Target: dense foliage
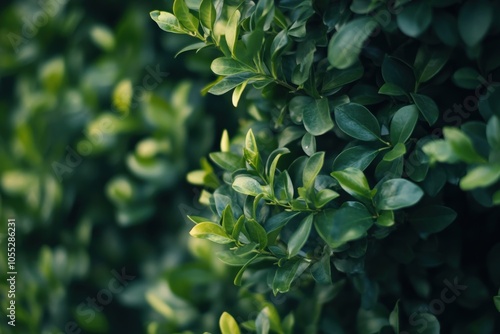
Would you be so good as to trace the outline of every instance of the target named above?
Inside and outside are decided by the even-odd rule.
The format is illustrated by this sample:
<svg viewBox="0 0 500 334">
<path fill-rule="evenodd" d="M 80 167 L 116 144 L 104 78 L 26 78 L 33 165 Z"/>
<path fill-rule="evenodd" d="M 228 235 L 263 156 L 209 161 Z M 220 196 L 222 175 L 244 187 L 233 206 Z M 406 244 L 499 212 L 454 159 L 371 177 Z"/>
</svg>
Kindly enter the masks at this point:
<svg viewBox="0 0 500 334">
<path fill-rule="evenodd" d="M 271 301 L 256 316 L 222 314 L 219 324 L 223 333 L 240 333 L 240 327 L 259 333 L 499 333 L 500 234 L 500 95 L 500 19 L 500 3 L 493 1 L 426 0 L 404 1 L 289 0 L 273 1 L 174 0 L 172 12 L 151 11 L 151 18 L 166 32 L 188 35 L 199 40 L 181 51 L 216 49 L 219 53 L 209 67 L 219 77 L 202 91 L 218 95 L 232 91 L 232 105 L 249 112 L 240 119 L 240 127 L 223 132 L 219 151 L 211 153 L 200 169 L 187 175 L 191 182 L 204 187 L 199 201 L 211 209 L 211 215 L 189 215 L 194 225 L 189 234 L 224 246 L 216 255 L 223 263 L 240 268 L 233 281 L 242 291 L 263 294 Z"/>
</svg>

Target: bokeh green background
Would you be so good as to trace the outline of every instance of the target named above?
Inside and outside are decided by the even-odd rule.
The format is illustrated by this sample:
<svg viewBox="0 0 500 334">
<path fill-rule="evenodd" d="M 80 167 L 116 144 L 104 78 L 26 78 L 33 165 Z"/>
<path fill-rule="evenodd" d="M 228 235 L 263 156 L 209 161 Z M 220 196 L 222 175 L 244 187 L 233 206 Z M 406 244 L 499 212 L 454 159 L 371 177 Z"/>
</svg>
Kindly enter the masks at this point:
<svg viewBox="0 0 500 334">
<path fill-rule="evenodd" d="M 216 330 L 219 315 L 230 307 L 245 314 L 260 308 L 256 300 L 236 295 L 231 273 L 211 255 L 213 245 L 188 238 L 190 223 L 185 221 L 185 214 L 201 214 L 203 209 L 197 204 L 198 190 L 187 184 L 184 174 L 199 165 L 200 158 L 212 150 L 224 128 L 237 127 L 235 111 L 226 110 L 231 104 L 212 96 L 203 98 L 200 89 L 213 78 L 208 65 L 215 56 L 206 51 L 204 55 L 184 54 L 174 59 L 175 53 L 190 42 L 188 37 L 162 33 L 149 17 L 149 11 L 160 8 L 168 10 L 172 3 L 164 1 L 81 1 L 44 0 L 40 1 L 2 1 L 0 9 L 0 219 L 2 228 L 0 232 L 0 333 L 81 333 L 120 333 L 170 333 L 188 331 Z M 7 262 L 6 225 L 9 218 L 16 218 L 16 328 L 8 326 L 6 314 L 8 288 L 6 282 Z M 98 298 L 114 278 L 112 270 L 134 276 L 119 293 L 112 293 L 112 301 L 93 312 L 86 298 Z M 100 296 L 105 299 L 109 295 L 105 290 Z"/>
</svg>

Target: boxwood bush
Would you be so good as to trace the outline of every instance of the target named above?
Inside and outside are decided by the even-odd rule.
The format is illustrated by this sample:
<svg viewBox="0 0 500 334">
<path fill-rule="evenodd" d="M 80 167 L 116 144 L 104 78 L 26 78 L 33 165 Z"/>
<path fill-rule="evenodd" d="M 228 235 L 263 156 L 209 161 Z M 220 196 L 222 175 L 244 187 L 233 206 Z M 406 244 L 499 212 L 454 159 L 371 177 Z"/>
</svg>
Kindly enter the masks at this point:
<svg viewBox="0 0 500 334">
<path fill-rule="evenodd" d="M 228 309 L 220 318 L 220 328 L 224 334 L 246 330 L 259 333 L 499 333 L 500 229 L 500 83 L 500 3 L 494 1 L 424 0 L 406 1 L 248 0 L 175 0 L 171 11 L 153 11 L 150 16 L 164 31 L 191 36 L 196 42 L 179 51 L 218 51 L 209 66 L 217 78 L 201 92 L 221 95 L 232 91 L 233 110 L 246 110 L 237 126 L 221 133 L 220 149 L 201 162 L 201 169 L 188 174 L 189 181 L 204 188 L 198 201 L 211 209 L 211 214 L 188 216 L 194 224 L 189 234 L 222 245 L 219 252 L 210 255 L 238 269 L 233 280 L 242 293 L 261 297 L 260 311 L 251 315 Z"/>
</svg>

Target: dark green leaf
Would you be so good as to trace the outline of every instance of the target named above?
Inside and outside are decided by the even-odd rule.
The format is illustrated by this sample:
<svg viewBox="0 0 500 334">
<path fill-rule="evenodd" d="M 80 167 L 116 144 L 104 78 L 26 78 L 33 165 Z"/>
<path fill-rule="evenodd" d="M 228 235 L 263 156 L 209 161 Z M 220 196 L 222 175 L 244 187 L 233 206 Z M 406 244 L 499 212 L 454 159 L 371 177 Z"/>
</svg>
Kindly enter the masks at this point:
<svg viewBox="0 0 500 334">
<path fill-rule="evenodd" d="M 387 83 L 386 81 L 380 88 L 378 92 L 380 94 L 391 96 L 402 96 L 406 95 L 406 91 L 404 89 L 397 85 L 392 83 Z"/>
<path fill-rule="evenodd" d="M 429 124 L 429 125 L 433 125 L 437 120 L 439 116 L 439 110 L 434 100 L 427 96 L 418 94 L 411 93 L 411 96 L 415 104 L 422 115 Z"/>
<path fill-rule="evenodd" d="M 394 145 L 398 143 L 405 143 L 410 137 L 413 131 L 415 126 L 418 119 L 418 108 L 414 105 L 409 105 L 401 108 L 395 113 L 391 121 L 390 128 L 390 139 L 392 144 Z"/>
<path fill-rule="evenodd" d="M 414 205 L 422 198 L 423 192 L 420 187 L 409 181 L 404 179 L 393 179 L 383 182 L 379 187 L 374 199 L 377 209 L 382 210 L 395 210 Z"/>
<path fill-rule="evenodd" d="M 447 207 L 439 205 L 432 205 L 421 208 L 409 215 L 408 219 L 412 225 L 414 229 L 423 235 L 426 235 L 439 232 L 446 228 L 448 226 L 456 219 L 457 213 L 453 210 Z"/>
<path fill-rule="evenodd" d="M 302 273 L 310 264 L 300 259 L 286 261 L 283 266 L 277 269 L 274 278 L 272 286 L 274 295 L 277 295 L 277 293 L 284 293 L 289 291 L 292 281 Z"/>
<path fill-rule="evenodd" d="M 489 2 L 484 0 L 476 0 L 472 1 L 470 0 L 461 7 L 458 17 L 458 28 L 462 38 L 467 45 L 471 47 L 477 45 L 485 36 L 492 22 L 494 11 Z"/>
<path fill-rule="evenodd" d="M 244 167 L 244 162 L 242 157 L 230 152 L 214 152 L 209 154 L 209 157 L 219 166 L 224 169 L 228 171 L 234 171 L 240 168 Z"/>
<path fill-rule="evenodd" d="M 315 136 L 321 135 L 332 129 L 334 125 L 331 117 L 329 108 L 328 99 L 324 98 L 320 99 L 313 99 L 305 96 L 300 100 L 301 107 L 303 111 L 303 118 L 304 126 L 309 133 Z"/>
<path fill-rule="evenodd" d="M 345 69 L 340 70 L 338 69 L 333 69 L 327 72 L 323 80 L 322 91 L 327 91 L 335 89 L 343 86 L 347 84 L 355 81 L 359 79 L 363 76 L 364 70 L 363 66 L 358 61 L 355 64 Z"/>
<path fill-rule="evenodd" d="M 398 25 L 402 32 L 411 37 L 418 37 L 428 28 L 432 21 L 432 9 L 428 2 L 424 1 L 419 1 L 417 2 L 413 2 L 405 6 L 403 10 L 397 16 L 397 21 Z"/>
<path fill-rule="evenodd" d="M 319 212 L 314 219 L 315 226 L 317 231 L 322 238 L 330 247 L 335 248 L 339 247 L 350 241 L 358 239 L 366 235 L 367 230 L 373 225 L 373 219 L 371 215 L 367 210 L 363 208 L 344 206 L 337 210 L 330 209 Z"/>
<path fill-rule="evenodd" d="M 481 76 L 475 69 L 468 67 L 464 67 L 459 69 L 454 73 L 452 78 L 454 83 L 458 86 L 462 88 L 469 89 L 474 89 L 482 84 L 478 81 Z"/>
<path fill-rule="evenodd" d="M 500 117 L 493 115 L 489 120 L 487 124 L 486 131 L 487 139 L 489 144 L 493 150 L 500 151 Z"/>
<path fill-rule="evenodd" d="M 304 152 L 305 153 L 309 156 L 310 156 L 316 152 L 316 141 L 315 137 L 308 132 L 307 132 L 303 137 L 301 141 L 301 145 Z"/>
<path fill-rule="evenodd" d="M 433 27 L 436 34 L 445 45 L 453 47 L 457 45 L 459 41 L 458 23 L 457 22 L 456 16 L 446 12 L 435 12 L 433 23 Z"/>
<path fill-rule="evenodd" d="M 315 263 L 311 266 L 311 273 L 315 281 L 320 284 L 331 284 L 332 282 L 331 275 L 331 271 L 330 256 L 329 252 L 325 252 L 319 261 Z"/>
<path fill-rule="evenodd" d="M 415 76 L 412 69 L 405 63 L 397 58 L 389 56 L 385 56 L 382 66 L 382 75 L 385 82 L 398 86 L 406 92 L 414 91 L 415 81 Z"/>
<path fill-rule="evenodd" d="M 354 138 L 365 141 L 372 141 L 380 139 L 380 125 L 375 117 L 368 109 L 361 105 L 352 103 L 338 106 L 335 110 L 335 119 L 337 124 L 342 131 Z"/>
<path fill-rule="evenodd" d="M 289 239 L 287 247 L 288 251 L 288 257 L 291 258 L 298 254 L 299 252 L 305 244 L 309 236 L 311 230 L 314 214 L 310 214 L 301 221 L 299 226 Z"/>
<path fill-rule="evenodd" d="M 443 67 L 447 62 L 451 54 L 451 50 L 446 48 L 441 48 L 433 46 L 432 49 L 426 46 L 422 46 L 418 50 L 414 64 L 416 79 L 418 83 L 423 83 L 428 81 L 441 71 Z"/>
<path fill-rule="evenodd" d="M 251 80 L 257 80 L 263 78 L 253 73 L 240 73 L 225 77 L 221 80 L 215 83 L 208 91 L 210 93 L 216 95 L 221 95 L 225 93 L 246 81 Z"/>
<path fill-rule="evenodd" d="M 299 212 L 288 211 L 284 211 L 280 213 L 273 216 L 267 220 L 265 221 L 264 226 L 267 233 L 270 233 L 279 229 L 287 224 L 290 220 L 300 214 L 299 213 Z"/>
<path fill-rule="evenodd" d="M 293 199 L 294 193 L 294 189 L 291 178 L 286 170 L 280 173 L 275 182 L 274 187 L 274 194 L 276 198 L 277 198 L 279 202 L 290 203 Z"/>
<path fill-rule="evenodd" d="M 263 226 L 253 219 L 247 219 L 245 225 L 249 235 L 251 241 L 258 243 L 260 249 L 264 249 L 267 245 L 267 234 Z"/>
<path fill-rule="evenodd" d="M 336 171 L 343 170 L 349 167 L 357 168 L 362 171 L 366 169 L 375 158 L 378 154 L 379 150 L 366 147 L 362 146 L 355 146 L 344 150 L 338 155 L 334 161 L 333 166 L 333 170 Z"/>
<path fill-rule="evenodd" d="M 328 60 L 333 67 L 340 69 L 345 69 L 356 63 L 364 43 L 377 26 L 377 24 L 371 17 L 361 17 L 353 20 L 343 26 L 334 35 L 330 41 L 328 47 Z"/>
</svg>

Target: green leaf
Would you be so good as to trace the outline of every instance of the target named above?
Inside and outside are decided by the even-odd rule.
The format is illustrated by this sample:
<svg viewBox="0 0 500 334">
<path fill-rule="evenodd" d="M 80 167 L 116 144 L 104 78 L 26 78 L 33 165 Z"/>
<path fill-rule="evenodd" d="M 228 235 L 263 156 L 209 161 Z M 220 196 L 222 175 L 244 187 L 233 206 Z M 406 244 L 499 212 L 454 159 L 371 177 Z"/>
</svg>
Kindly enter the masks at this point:
<svg viewBox="0 0 500 334">
<path fill-rule="evenodd" d="M 332 129 L 334 125 L 330 113 L 328 101 L 326 98 L 320 99 L 315 99 L 305 96 L 296 96 L 290 102 L 290 111 L 299 109 L 302 113 L 303 121 L 305 129 L 311 134 L 315 136 L 321 135 Z"/>
<path fill-rule="evenodd" d="M 496 308 L 498 311 L 499 313 L 500 311 L 500 294 L 498 295 L 493 297 L 494 304 Z"/>
<path fill-rule="evenodd" d="M 380 94 L 391 96 L 402 96 L 406 95 L 406 91 L 404 89 L 397 85 L 392 83 L 387 83 L 386 81 L 380 88 L 378 92 Z"/>
<path fill-rule="evenodd" d="M 326 188 L 321 190 L 316 194 L 314 201 L 314 205 L 317 209 L 321 208 L 337 197 L 339 197 L 339 194 L 331 189 Z"/>
<path fill-rule="evenodd" d="M 370 213 L 362 206 L 358 207 L 344 206 L 337 210 L 329 209 L 319 212 L 314 219 L 315 227 L 318 233 L 327 244 L 329 246 L 333 248 L 338 248 L 346 243 L 363 237 L 367 235 L 367 231 L 373 224 L 373 219 Z"/>
<path fill-rule="evenodd" d="M 288 45 L 289 41 L 287 33 L 287 30 L 282 30 L 275 36 L 271 45 L 271 59 L 273 63 L 280 56 L 282 52 L 285 48 Z"/>
<path fill-rule="evenodd" d="M 194 15 L 190 13 L 189 9 L 186 4 L 185 0 L 174 0 L 173 8 L 173 12 L 175 16 L 179 21 L 182 26 L 189 31 L 198 33 L 198 29 L 199 21 Z"/>
<path fill-rule="evenodd" d="M 445 139 L 449 144 L 454 154 L 458 157 L 463 161 L 469 163 L 485 163 L 486 161 L 483 157 L 478 154 L 474 148 L 471 140 L 465 133 L 458 129 L 453 127 L 444 127 L 443 131 Z"/>
<path fill-rule="evenodd" d="M 484 38 L 492 23 L 494 10 L 488 1 L 481 0 L 473 1 L 469 0 L 460 9 L 458 17 L 458 28 L 460 35 L 466 44 L 471 47 L 476 45 Z"/>
<path fill-rule="evenodd" d="M 203 239 L 207 239 L 216 243 L 225 244 L 233 242 L 233 240 L 228 236 L 224 230 L 220 225 L 209 222 L 201 222 L 194 226 L 189 233 L 194 237 Z"/>
<path fill-rule="evenodd" d="M 364 141 L 372 141 L 380 139 L 380 125 L 375 117 L 368 109 L 361 105 L 353 103 L 349 103 L 340 106 L 335 109 L 335 120 L 340 129 L 351 137 Z"/>
<path fill-rule="evenodd" d="M 220 318 L 219 322 L 219 326 L 222 333 L 223 334 L 239 334 L 241 333 L 238 325 L 236 321 L 229 313 L 225 312 L 224 312 Z"/>
<path fill-rule="evenodd" d="M 425 236 L 429 234 L 437 233 L 443 230 L 447 227 L 456 219 L 457 215 L 455 211 L 450 208 L 444 206 L 438 205 L 430 205 L 419 209 L 409 215 L 408 219 L 411 224 L 416 231 Z"/>
<path fill-rule="evenodd" d="M 500 178 L 500 164 L 490 164 L 478 166 L 469 171 L 460 181 L 460 188 L 466 191 L 471 190 L 476 188 L 487 187 L 497 182 Z"/>
<path fill-rule="evenodd" d="M 487 124 L 486 130 L 486 134 L 487 138 L 489 144 L 493 150 L 500 151 L 500 117 L 493 115 L 489 120 Z"/>
<path fill-rule="evenodd" d="M 481 76 L 475 69 L 468 67 L 464 67 L 459 69 L 453 74 L 452 78 L 454 83 L 458 86 L 465 89 L 474 89 L 480 86 L 482 84 L 479 80 Z"/>
<path fill-rule="evenodd" d="M 296 56 L 296 60 L 297 64 L 293 71 L 291 81 L 295 84 L 300 86 L 304 84 L 309 78 L 311 69 L 314 59 L 314 54 L 316 50 L 315 43 L 309 40 L 298 46 Z"/>
<path fill-rule="evenodd" d="M 323 80 L 322 91 L 329 91 L 343 86 L 347 84 L 355 81 L 361 78 L 364 72 L 364 68 L 360 62 L 356 62 L 351 66 L 345 69 L 340 70 L 338 69 L 334 69 L 327 71 Z"/>
<path fill-rule="evenodd" d="M 268 334 L 270 329 L 270 320 L 268 316 L 266 310 L 269 308 L 265 308 L 260 312 L 259 313 L 255 321 L 256 330 L 256 334 Z"/>
<path fill-rule="evenodd" d="M 402 143 L 397 143 L 392 149 L 384 155 L 383 160 L 386 161 L 392 161 L 402 156 L 406 153 L 406 146 Z"/>
<path fill-rule="evenodd" d="M 239 286 L 241 286 L 242 277 L 244 273 L 250 264 L 252 264 L 259 256 L 259 254 L 255 254 L 255 256 L 248 260 L 240 269 L 234 279 L 234 285 Z"/>
<path fill-rule="evenodd" d="M 209 154 L 210 159 L 220 167 L 228 171 L 234 171 L 240 168 L 244 167 L 244 162 L 242 157 L 230 152 L 214 152 Z"/>
<path fill-rule="evenodd" d="M 393 310 L 390 314 L 389 318 L 389 322 L 395 333 L 400 333 L 399 316 L 399 300 L 398 300 L 395 305 L 394 309 Z"/>
<path fill-rule="evenodd" d="M 433 27 L 436 34 L 443 43 L 448 46 L 454 47 L 458 44 L 459 40 L 458 24 L 456 16 L 447 12 L 435 12 L 435 18 L 433 21 Z"/>
<path fill-rule="evenodd" d="M 234 52 L 235 46 L 238 36 L 239 24 L 239 19 L 240 21 L 241 14 L 239 10 L 235 10 L 234 12 L 229 19 L 226 26 L 225 33 L 225 38 L 230 51 L 233 56 L 234 56 Z"/>
<path fill-rule="evenodd" d="M 315 137 L 308 132 L 307 132 L 303 137 L 301 141 L 301 145 L 304 152 L 305 153 L 309 156 L 310 156 L 316 152 L 316 141 Z"/>
<path fill-rule="evenodd" d="M 235 88 L 232 95 L 232 103 L 234 107 L 237 107 L 242 94 L 245 89 L 247 85 L 248 81 L 246 81 L 236 87 Z"/>
<path fill-rule="evenodd" d="M 381 211 L 377 219 L 376 224 L 380 226 L 389 227 L 394 225 L 395 223 L 394 212 L 391 210 L 387 210 L 389 211 Z"/>
<path fill-rule="evenodd" d="M 413 131 L 415 126 L 418 119 L 418 108 L 414 105 L 409 105 L 401 108 L 395 113 L 391 121 L 390 128 L 390 139 L 392 144 L 395 145 L 398 143 L 405 143 L 410 137 Z"/>
<path fill-rule="evenodd" d="M 236 222 L 233 215 L 232 209 L 230 205 L 227 205 L 222 214 L 222 226 L 228 235 L 232 235 L 234 228 Z"/>
<path fill-rule="evenodd" d="M 439 73 L 444 66 L 447 62 L 451 54 L 451 50 L 437 47 L 436 46 L 428 47 L 424 45 L 419 48 L 417 53 L 414 65 L 415 71 L 416 79 L 418 83 L 423 83 L 428 81 L 434 77 L 438 73 Z"/>
<path fill-rule="evenodd" d="M 155 10 L 150 13 L 151 18 L 155 21 L 162 30 L 172 33 L 181 34 L 186 34 L 187 32 L 180 24 L 178 19 L 172 14 L 167 12 Z"/>
<path fill-rule="evenodd" d="M 371 200 L 372 196 L 371 190 L 369 186 L 368 182 L 364 174 L 361 170 L 354 168 L 350 167 L 342 171 L 331 172 L 331 176 L 333 177 L 338 181 L 343 189 L 352 196 L 361 200 L 364 199 L 362 198 Z"/>
<path fill-rule="evenodd" d="M 294 193 L 294 189 L 291 178 L 286 170 L 280 173 L 275 182 L 274 187 L 274 195 L 280 202 L 289 203 L 293 200 Z"/>
<path fill-rule="evenodd" d="M 414 38 L 420 36 L 430 25 L 432 21 L 432 9 L 429 3 L 425 1 L 419 1 L 417 2 L 413 2 L 405 6 L 401 12 L 397 16 L 397 20 L 398 26 L 404 34 Z"/>
<path fill-rule="evenodd" d="M 432 165 L 435 161 L 440 162 L 454 163 L 459 161 L 459 157 L 455 154 L 449 142 L 441 139 L 437 139 L 439 140 L 434 140 L 426 144 L 422 148 L 423 152 L 430 158 L 430 162 Z"/>
<path fill-rule="evenodd" d="M 413 93 L 410 94 L 415 104 L 422 115 L 429 124 L 429 125 L 433 125 L 437 120 L 439 116 L 439 110 L 434 100 L 427 96 Z"/>
<path fill-rule="evenodd" d="M 382 66 L 382 75 L 385 82 L 398 86 L 406 92 L 414 91 L 415 81 L 415 77 L 412 68 L 405 63 L 399 59 L 391 56 L 386 56 L 383 61 Z"/>
<path fill-rule="evenodd" d="M 221 57 L 213 60 L 211 64 L 211 69 L 215 74 L 220 75 L 229 76 L 227 75 L 232 75 L 244 72 L 252 72 L 252 68 L 249 67 L 234 59 L 226 57 Z"/>
<path fill-rule="evenodd" d="M 362 171 L 366 169 L 375 158 L 380 150 L 374 149 L 362 146 L 355 146 L 344 150 L 338 155 L 334 161 L 333 166 L 333 170 L 336 171 L 343 170 L 349 167 L 357 168 Z"/>
<path fill-rule="evenodd" d="M 323 255 L 320 260 L 312 265 L 310 270 L 314 280 L 320 284 L 332 284 L 331 272 L 330 255 L 327 250 Z"/>
<path fill-rule="evenodd" d="M 383 328 L 389 324 L 388 317 L 388 311 L 381 304 L 377 304 L 370 308 L 371 309 L 366 309 L 361 307 L 358 311 L 356 322 L 357 333 L 364 334 L 384 333 Z M 390 333 L 393 333 L 391 329 Z"/>
<path fill-rule="evenodd" d="M 267 238 L 267 234 L 263 226 L 253 219 L 248 219 L 245 224 L 251 241 L 258 243 L 260 249 L 264 249 L 267 245 L 268 240 Z"/>
<path fill-rule="evenodd" d="M 262 78 L 254 73 L 243 72 L 245 73 L 240 73 L 228 76 L 217 82 L 209 88 L 208 92 L 215 95 L 221 95 L 225 93 L 246 81 L 253 80 L 257 80 Z"/>
<path fill-rule="evenodd" d="M 334 67 L 340 69 L 345 69 L 351 66 L 358 61 L 358 57 L 365 42 L 378 25 L 371 17 L 363 17 L 352 20 L 340 28 L 333 36 L 328 45 L 328 62 Z"/>
<path fill-rule="evenodd" d="M 422 189 L 410 181 L 403 179 L 393 179 L 383 182 L 379 187 L 374 199 L 377 210 L 395 210 L 411 206 L 417 203 L 422 197 L 423 193 Z"/>
<path fill-rule="evenodd" d="M 287 224 L 290 220 L 300 214 L 299 213 L 299 212 L 288 211 L 284 211 L 271 217 L 265 221 L 264 226 L 267 233 L 271 233 L 281 228 Z"/>
<path fill-rule="evenodd" d="M 174 57 L 176 58 L 179 55 L 185 52 L 196 50 L 196 52 L 208 46 L 207 45 L 205 42 L 198 42 L 189 45 L 183 48 L 179 51 L 178 51 Z"/>
<path fill-rule="evenodd" d="M 204 27 L 208 29 L 209 30 L 213 30 L 216 19 L 217 14 L 212 0 L 202 0 L 200 4 L 199 14 L 199 18 Z"/>
<path fill-rule="evenodd" d="M 279 160 L 282 155 L 290 153 L 290 152 L 291 151 L 286 148 L 282 147 L 274 150 L 269 156 L 266 162 L 266 166 L 265 171 L 269 178 L 269 183 L 272 187 L 274 184 L 275 173 L 276 171 L 277 165 Z"/>
<path fill-rule="evenodd" d="M 262 187 L 258 181 L 253 178 L 245 176 L 237 176 L 232 185 L 232 188 L 236 191 L 243 194 L 252 196 L 256 196 L 263 192 L 263 191 Z"/>
<path fill-rule="evenodd" d="M 287 248 L 288 250 L 288 257 L 291 258 L 298 254 L 307 241 L 310 233 L 313 221 L 314 215 L 310 214 L 300 222 L 299 228 L 293 233 L 288 242 Z"/>
<path fill-rule="evenodd" d="M 323 167 L 325 152 L 317 152 L 310 157 L 307 161 L 303 171 L 303 184 L 306 189 L 310 189 L 314 186 L 314 182 L 322 167 Z"/>
<path fill-rule="evenodd" d="M 310 264 L 300 259 L 292 260 L 286 261 L 284 265 L 276 270 L 272 286 L 274 295 L 277 295 L 277 293 L 284 293 L 289 291 L 292 281 L 302 273 Z"/>
</svg>

